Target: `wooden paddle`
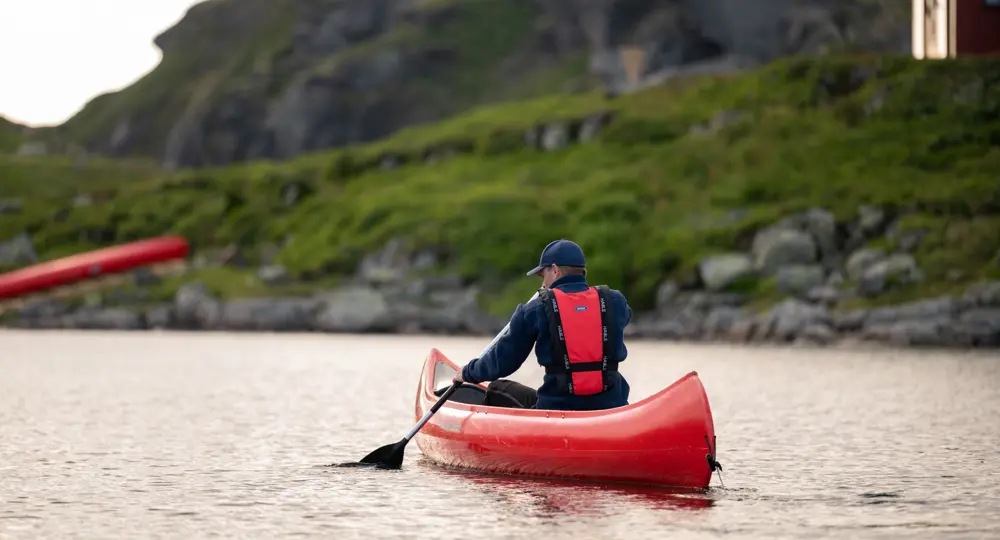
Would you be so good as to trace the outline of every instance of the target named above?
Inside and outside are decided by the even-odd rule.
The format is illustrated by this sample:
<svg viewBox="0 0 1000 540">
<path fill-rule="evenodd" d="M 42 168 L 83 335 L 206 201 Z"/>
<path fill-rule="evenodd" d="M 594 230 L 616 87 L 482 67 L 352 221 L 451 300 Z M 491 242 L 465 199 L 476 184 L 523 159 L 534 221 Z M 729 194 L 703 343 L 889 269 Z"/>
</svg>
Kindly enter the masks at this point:
<svg viewBox="0 0 1000 540">
<path fill-rule="evenodd" d="M 449 388 L 438 400 L 421 418 L 417 423 L 400 441 L 380 447 L 366 456 L 359 463 L 345 463 L 338 466 L 344 467 L 357 466 L 373 466 L 378 468 L 397 469 L 401 468 L 404 456 L 404 450 L 407 443 L 426 423 L 461 385 L 463 383 L 455 382 Z M 480 356 L 488 351 L 509 329 L 509 323 L 504 327 L 483 351 Z M 537 291 L 528 301 L 534 300 L 538 295 Z"/>
</svg>

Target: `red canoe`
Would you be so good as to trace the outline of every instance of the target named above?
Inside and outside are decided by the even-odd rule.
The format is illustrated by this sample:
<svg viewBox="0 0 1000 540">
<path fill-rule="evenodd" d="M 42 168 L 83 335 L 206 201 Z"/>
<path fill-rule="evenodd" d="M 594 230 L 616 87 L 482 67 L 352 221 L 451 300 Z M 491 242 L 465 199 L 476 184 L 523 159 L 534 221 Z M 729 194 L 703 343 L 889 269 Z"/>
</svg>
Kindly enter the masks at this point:
<svg viewBox="0 0 1000 540">
<path fill-rule="evenodd" d="M 421 452 L 434 463 L 442 466 L 499 474 L 690 488 L 707 488 L 711 479 L 711 459 L 716 455 L 713 419 L 706 393 L 696 373 L 691 372 L 658 393 L 623 407 L 601 411 L 554 411 L 506 408 L 480 405 L 486 386 L 466 384 L 450 398 L 414 437 Z M 437 401 L 436 385 L 447 386 L 459 368 L 435 348 L 425 360 L 416 397 L 415 414 L 418 419 Z"/>
<path fill-rule="evenodd" d="M 0 275 L 0 299 L 16 297 L 97 277 L 103 275 L 126 271 L 142 266 L 186 258 L 190 244 L 181 236 L 164 236 L 110 247 L 73 255 L 41 263 Z"/>
</svg>

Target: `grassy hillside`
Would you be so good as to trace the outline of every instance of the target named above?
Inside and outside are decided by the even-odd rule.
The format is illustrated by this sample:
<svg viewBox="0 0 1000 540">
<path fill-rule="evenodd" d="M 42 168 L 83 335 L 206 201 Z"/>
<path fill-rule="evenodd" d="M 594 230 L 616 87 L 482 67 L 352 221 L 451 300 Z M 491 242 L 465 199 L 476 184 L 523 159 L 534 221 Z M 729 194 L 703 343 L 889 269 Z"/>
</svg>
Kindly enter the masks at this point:
<svg viewBox="0 0 1000 540">
<path fill-rule="evenodd" d="M 196 5 L 180 23 L 156 40 L 164 50 L 163 61 L 147 75 L 123 90 L 98 96 L 56 131 L 64 139 L 103 153 L 117 127 L 127 126 L 129 142 L 117 151 L 132 156 L 162 158 L 169 132 L 185 114 L 210 123 L 215 116 L 224 116 L 227 102 L 240 109 L 239 117 L 249 124 L 262 123 L 290 88 L 305 81 L 339 85 L 333 101 L 323 115 L 345 116 L 344 108 L 353 111 L 379 106 L 385 124 L 395 126 L 441 118 L 475 105 L 502 99 L 532 97 L 586 72 L 584 52 L 551 60 L 519 58 L 519 52 L 535 46 L 532 37 L 540 11 L 532 0 L 434 1 L 414 3 L 398 19 L 342 46 L 324 50 L 302 44 L 301 27 L 318 26 L 335 6 L 313 13 L 306 12 L 308 3 L 289 0 L 244 0 L 238 3 L 215 0 Z M 344 3 L 340 19 L 366 20 L 359 3 Z M 390 84 L 373 83 L 385 68 L 398 71 Z M 402 59 L 398 68 L 379 67 L 398 54 Z M 419 74 L 408 72 L 414 66 L 420 66 Z M 250 134 L 259 128 L 248 126 L 244 129 Z"/>
<path fill-rule="evenodd" d="M 91 163 L 85 173 L 51 161 L 2 158 L 0 174 L 9 190 L 27 194 L 24 213 L 0 220 L 0 240 L 27 229 L 43 257 L 170 232 L 185 234 L 199 250 L 236 242 L 252 255 L 264 244 L 282 245 L 278 261 L 303 280 L 324 280 L 353 272 L 360 258 L 394 237 L 405 237 L 414 249 L 433 245 L 447 255 L 443 264 L 496 287 L 490 302 L 501 313 L 530 294 L 537 282 L 522 275 L 548 241 L 566 235 L 587 249 L 593 280 L 624 289 L 637 308 L 649 307 L 662 280 L 685 275 L 703 256 L 747 247 L 755 230 L 785 215 L 814 206 L 829 208 L 841 220 L 855 219 L 860 204 L 881 205 L 891 214 L 906 213 L 898 228 L 924 228 L 929 232 L 914 255 L 927 278 L 924 284 L 902 289 L 889 299 L 950 291 L 982 277 L 1000 277 L 991 261 L 1000 248 L 1000 61 L 971 59 L 949 62 L 917 62 L 907 58 L 788 59 L 746 75 L 683 80 L 608 102 L 600 95 L 558 97 L 481 109 L 436 125 L 405 131 L 377 144 L 306 156 L 289 163 L 255 163 L 165 175 L 135 164 Z M 597 112 L 611 113 L 613 118 L 596 139 L 551 152 L 525 147 L 525 127 L 564 120 L 571 126 Z M 62 213 L 72 195 L 93 190 L 106 194 L 96 204 Z M 774 293 L 767 282 L 740 285 L 763 299 Z M 230 296 L 246 293 L 228 276 L 219 284 Z M 292 184 L 303 194 L 288 204 L 281 195 Z M 431 164 L 424 161 L 431 151 L 443 158 Z M 385 171 L 389 157 L 402 165 Z"/>
<path fill-rule="evenodd" d="M 13 123 L 0 115 L 0 154 L 14 153 L 21 144 L 23 136 L 21 126 Z"/>
<path fill-rule="evenodd" d="M 234 82 L 252 72 L 255 62 L 268 60 L 276 55 L 291 41 L 295 9 L 292 0 L 243 1 L 244 16 L 234 12 L 230 2 L 204 2 L 191 8 L 186 21 L 159 38 L 169 45 L 160 64 L 148 74 L 123 90 L 100 95 L 88 102 L 82 110 L 57 129 L 59 136 L 86 146 L 104 144 L 119 123 L 134 117 L 148 117 L 139 128 L 145 133 L 134 153 L 153 156 L 162 151 L 163 141 L 171 126 L 194 98 L 208 99 L 220 89 L 219 85 L 226 81 Z"/>
</svg>

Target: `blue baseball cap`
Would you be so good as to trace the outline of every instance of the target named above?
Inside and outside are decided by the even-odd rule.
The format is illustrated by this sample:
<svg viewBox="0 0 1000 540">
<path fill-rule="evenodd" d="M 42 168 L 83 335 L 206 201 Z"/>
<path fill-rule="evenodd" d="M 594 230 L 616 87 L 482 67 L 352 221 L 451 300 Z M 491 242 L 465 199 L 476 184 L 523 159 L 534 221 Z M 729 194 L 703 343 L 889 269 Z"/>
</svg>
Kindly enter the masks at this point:
<svg viewBox="0 0 1000 540">
<path fill-rule="evenodd" d="M 528 277 L 536 274 L 544 268 L 553 264 L 561 266 L 570 266 L 585 267 L 585 257 L 582 249 L 578 244 L 566 239 L 561 239 L 549 243 L 543 250 L 540 257 L 539 265 L 527 273 Z"/>
</svg>

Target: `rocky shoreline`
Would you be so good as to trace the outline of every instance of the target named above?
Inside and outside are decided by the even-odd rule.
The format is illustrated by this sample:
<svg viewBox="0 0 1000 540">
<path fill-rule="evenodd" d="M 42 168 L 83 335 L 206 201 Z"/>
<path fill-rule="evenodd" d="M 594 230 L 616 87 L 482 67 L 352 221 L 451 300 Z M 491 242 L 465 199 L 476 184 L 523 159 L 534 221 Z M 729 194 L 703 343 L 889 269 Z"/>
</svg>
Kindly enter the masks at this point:
<svg viewBox="0 0 1000 540">
<path fill-rule="evenodd" d="M 488 336 L 497 334 L 506 321 L 484 314 L 475 305 L 475 289 L 435 292 L 437 302 L 420 305 L 402 296 L 389 296 L 373 288 L 351 286 L 305 298 L 261 298 L 220 301 L 212 297 L 200 283 L 182 287 L 173 302 L 143 309 L 126 307 L 82 307 L 73 309 L 58 300 L 40 301 L 21 309 L 17 318 L 5 325 L 10 328 L 143 331 L 147 330 L 424 334 Z M 828 309 L 827 305 L 789 298 L 762 313 L 752 314 L 735 305 L 737 299 L 730 294 L 682 293 L 668 306 L 654 312 L 637 313 L 625 334 L 631 338 L 694 342 L 722 342 L 738 344 L 795 344 L 826 346 L 857 342 L 895 346 L 962 348 L 1000 348 L 1000 280 L 971 286 L 963 295 L 940 297 L 888 307 L 842 311 Z"/>
<path fill-rule="evenodd" d="M 630 327 L 627 335 L 672 340 L 697 341 L 720 341 L 734 343 L 792 343 L 822 346 L 848 342 L 866 342 L 897 346 L 968 348 L 1000 348 L 1000 281 L 972 285 L 961 297 L 946 296 L 873 309 L 833 310 L 823 303 L 813 303 L 793 298 L 786 299 L 763 313 L 751 314 L 733 304 L 732 296 L 698 293 L 687 295 L 680 307 L 657 313 L 638 315 Z"/>
<path fill-rule="evenodd" d="M 505 323 L 483 313 L 476 306 L 477 290 L 473 288 L 444 288 L 453 284 L 447 279 L 427 279 L 393 290 L 380 289 L 369 286 L 351 285 L 305 297 L 269 297 L 237 299 L 221 301 L 213 296 L 204 284 L 197 282 L 185 285 L 178 290 L 172 302 L 143 306 L 74 306 L 58 300 L 41 300 L 22 307 L 7 323 L 7 327 L 31 329 L 173 330 L 202 331 L 313 332 L 350 333 L 412 333 L 483 334 L 499 331 Z"/>
<path fill-rule="evenodd" d="M 851 308 L 902 288 L 918 291 L 928 280 L 914 255 L 930 230 L 906 220 L 912 211 L 862 206 L 850 222 L 838 222 L 829 210 L 812 208 L 758 228 L 742 243 L 746 250 L 705 256 L 691 272 L 659 285 L 653 309 L 635 314 L 626 334 L 631 338 L 742 343 L 795 343 L 822 346 L 848 342 L 865 342 L 889 345 L 964 348 L 1000 348 L 1000 280 L 977 282 L 952 295 L 927 298 L 887 307 Z M 145 292 L 158 281 L 146 271 L 135 272 L 130 294 L 112 291 L 93 302 L 32 301 L 0 317 L 0 326 L 31 329 L 184 330 L 217 331 L 438 334 L 453 335 L 496 335 L 507 321 L 487 314 L 480 308 L 480 284 L 471 283 L 448 270 L 434 249 L 409 250 L 405 240 L 398 237 L 360 261 L 353 276 L 346 277 L 339 286 L 303 297 L 215 298 L 203 283 L 191 280 L 174 292 L 172 301 L 157 303 Z M 210 259 L 213 249 L 195 257 L 193 267 L 220 265 L 251 269 L 236 248 L 229 246 Z M 257 270 L 259 280 L 269 285 L 287 284 L 295 280 L 268 256 Z M 957 283 L 970 281 L 957 267 L 946 277 Z M 760 310 L 761 298 L 772 298 L 769 309 Z M 21 238 L 20 252 L 30 248 L 30 239 Z"/>
</svg>

